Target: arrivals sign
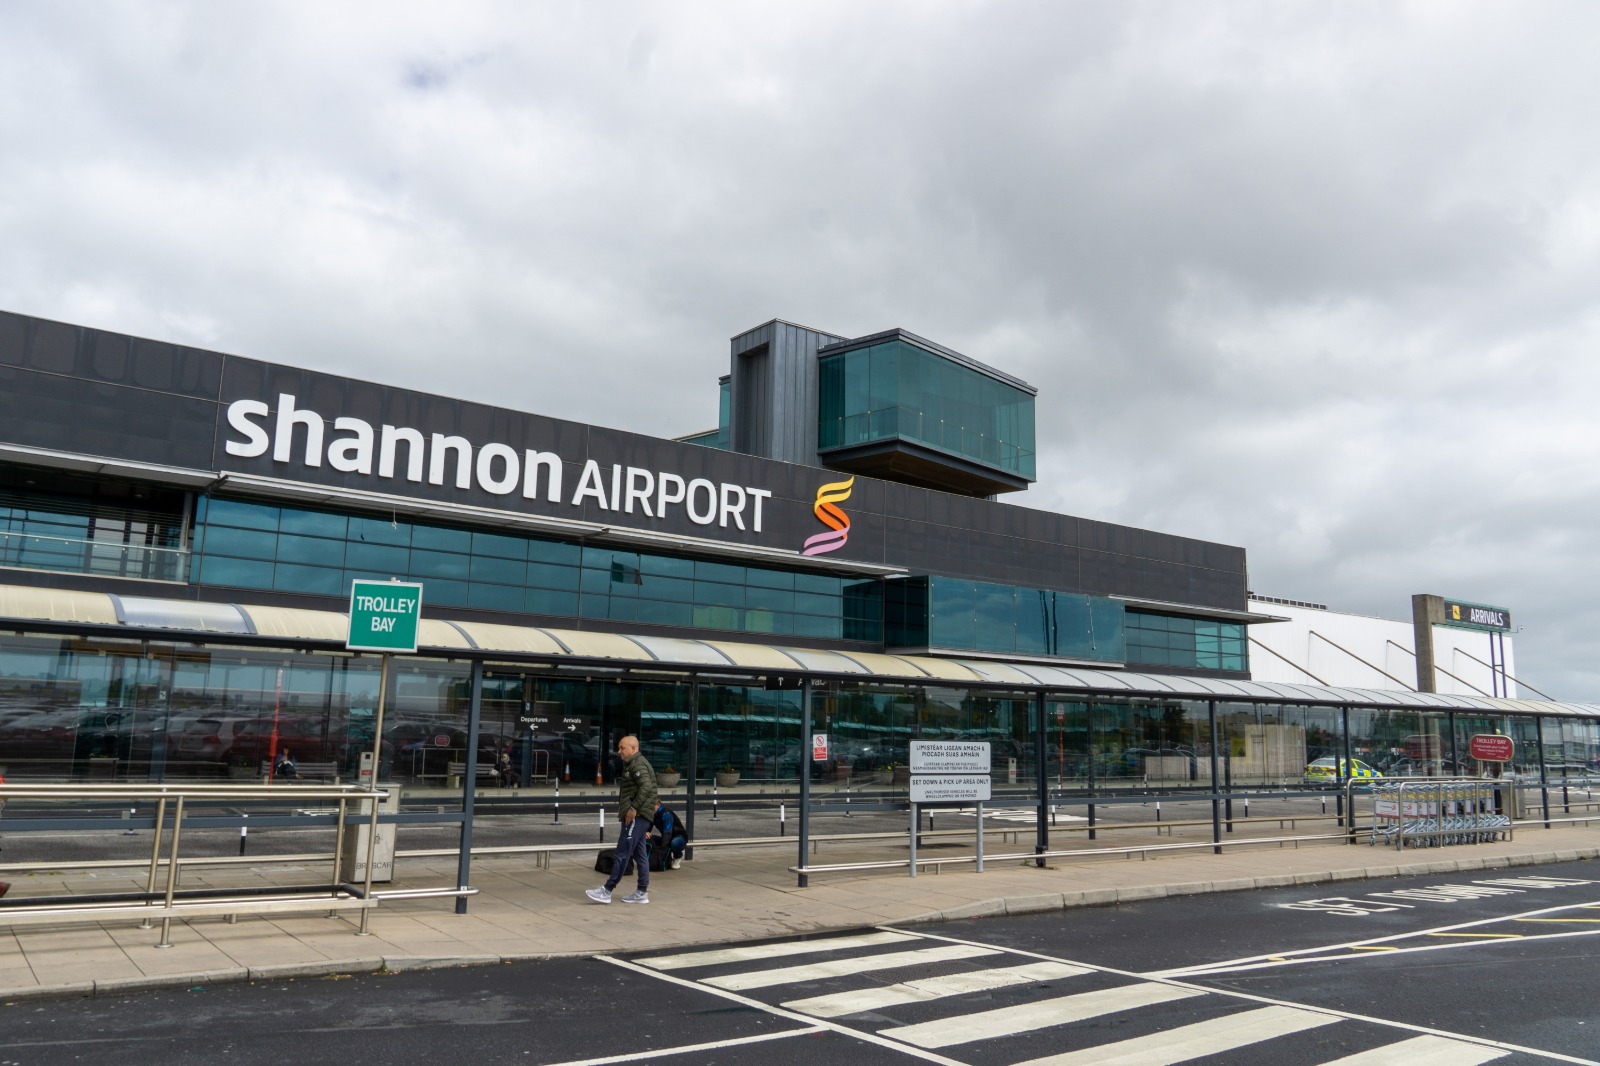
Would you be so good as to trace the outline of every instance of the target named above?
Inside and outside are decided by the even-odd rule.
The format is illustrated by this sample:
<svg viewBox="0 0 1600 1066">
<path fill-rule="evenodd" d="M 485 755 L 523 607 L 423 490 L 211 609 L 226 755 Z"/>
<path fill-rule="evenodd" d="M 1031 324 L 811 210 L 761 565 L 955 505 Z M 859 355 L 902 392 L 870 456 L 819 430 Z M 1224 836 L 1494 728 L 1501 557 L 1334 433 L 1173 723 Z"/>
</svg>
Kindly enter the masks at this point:
<svg viewBox="0 0 1600 1066">
<path fill-rule="evenodd" d="M 1469 754 L 1473 759 L 1490 762 L 1509 762 L 1514 756 L 1514 743 L 1511 737 L 1495 734 L 1480 734 L 1471 737 L 1469 743 Z"/>
<path fill-rule="evenodd" d="M 1509 631 L 1511 627 L 1508 609 L 1459 601 L 1443 600 L 1443 624 L 1447 626 L 1500 632 Z"/>
<path fill-rule="evenodd" d="M 413 653 L 417 648 L 422 592 L 422 584 L 356 580 L 352 584 L 346 645 L 350 650 Z"/>
</svg>

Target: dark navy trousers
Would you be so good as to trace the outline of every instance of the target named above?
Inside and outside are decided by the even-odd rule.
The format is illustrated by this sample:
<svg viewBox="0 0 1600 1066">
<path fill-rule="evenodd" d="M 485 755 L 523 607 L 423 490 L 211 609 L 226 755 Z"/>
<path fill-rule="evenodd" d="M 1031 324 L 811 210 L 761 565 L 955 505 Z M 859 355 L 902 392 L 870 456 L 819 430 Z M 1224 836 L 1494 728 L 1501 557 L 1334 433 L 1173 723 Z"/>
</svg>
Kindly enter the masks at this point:
<svg viewBox="0 0 1600 1066">
<path fill-rule="evenodd" d="M 638 890 L 647 892 L 649 881 L 649 840 L 651 824 L 649 820 L 636 816 L 632 822 L 623 825 L 616 848 L 612 873 L 604 884 L 608 891 L 614 889 L 623 876 L 631 858 L 635 864 L 638 877 Z"/>
</svg>

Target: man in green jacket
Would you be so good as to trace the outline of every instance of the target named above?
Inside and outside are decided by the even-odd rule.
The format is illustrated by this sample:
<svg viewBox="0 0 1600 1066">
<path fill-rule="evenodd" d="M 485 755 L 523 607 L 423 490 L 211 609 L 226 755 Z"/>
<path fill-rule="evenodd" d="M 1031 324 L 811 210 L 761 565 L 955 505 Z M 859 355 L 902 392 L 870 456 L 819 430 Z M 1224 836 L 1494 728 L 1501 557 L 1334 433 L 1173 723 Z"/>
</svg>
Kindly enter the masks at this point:
<svg viewBox="0 0 1600 1066">
<path fill-rule="evenodd" d="M 659 800 L 655 774 L 649 762 L 640 752 L 638 738 L 629 734 L 620 739 L 616 750 L 624 766 L 618 777 L 619 799 L 619 815 L 622 825 L 610 875 L 602 887 L 586 890 L 586 895 L 596 903 L 609 904 L 612 900 L 612 892 L 623 876 L 631 858 L 636 868 L 638 880 L 636 891 L 622 898 L 623 903 L 648 904 L 649 864 L 649 838 L 652 822 Z"/>
</svg>

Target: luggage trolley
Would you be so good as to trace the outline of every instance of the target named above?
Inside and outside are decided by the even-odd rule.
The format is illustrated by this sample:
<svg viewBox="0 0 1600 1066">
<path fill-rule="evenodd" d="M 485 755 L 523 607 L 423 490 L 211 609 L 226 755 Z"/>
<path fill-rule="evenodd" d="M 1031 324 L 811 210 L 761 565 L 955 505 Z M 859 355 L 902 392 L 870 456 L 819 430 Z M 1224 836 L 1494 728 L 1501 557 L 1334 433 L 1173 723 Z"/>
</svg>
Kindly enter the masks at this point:
<svg viewBox="0 0 1600 1066">
<path fill-rule="evenodd" d="M 1431 847 L 1478 843 L 1511 838 L 1512 820 L 1495 810 L 1496 781 L 1466 778 L 1437 778 L 1365 782 L 1363 790 L 1373 797 L 1373 822 L 1368 844 L 1392 845 L 1398 850 L 1407 847 Z"/>
</svg>

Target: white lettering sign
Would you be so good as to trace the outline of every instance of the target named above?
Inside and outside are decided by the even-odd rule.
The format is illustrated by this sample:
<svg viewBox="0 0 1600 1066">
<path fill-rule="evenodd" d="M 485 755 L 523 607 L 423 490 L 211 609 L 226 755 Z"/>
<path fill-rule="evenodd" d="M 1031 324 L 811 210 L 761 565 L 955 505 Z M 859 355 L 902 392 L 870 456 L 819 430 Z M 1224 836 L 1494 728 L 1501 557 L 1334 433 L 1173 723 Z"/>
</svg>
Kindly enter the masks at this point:
<svg viewBox="0 0 1600 1066">
<path fill-rule="evenodd" d="M 986 774 L 913 774 L 910 783 L 910 802 L 917 804 L 944 802 L 985 802 L 991 798 L 990 777 Z"/>
<path fill-rule="evenodd" d="M 984 742 L 935 741 L 912 741 L 910 745 L 910 768 L 913 773 L 989 773 L 991 766 L 990 743 Z"/>
<path fill-rule="evenodd" d="M 563 493 L 563 463 L 558 453 L 531 449 L 517 450 L 497 441 L 478 446 L 464 437 L 434 433 L 427 437 L 415 428 L 383 425 L 377 429 L 362 419 L 341 415 L 330 422 L 316 411 L 298 407 L 294 394 L 278 394 L 276 412 L 263 400 L 243 399 L 229 405 L 226 420 L 236 436 L 224 443 L 227 455 L 254 459 L 270 453 L 272 462 L 318 468 L 325 462 L 336 471 L 470 490 L 475 487 L 496 496 L 513 495 L 576 507 L 590 501 L 598 509 L 661 519 L 678 510 L 696 525 L 762 532 L 764 503 L 772 494 L 771 490 L 697 478 L 687 481 L 678 474 L 616 464 L 605 470 L 593 458 L 586 461 L 570 498 Z"/>
</svg>

